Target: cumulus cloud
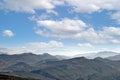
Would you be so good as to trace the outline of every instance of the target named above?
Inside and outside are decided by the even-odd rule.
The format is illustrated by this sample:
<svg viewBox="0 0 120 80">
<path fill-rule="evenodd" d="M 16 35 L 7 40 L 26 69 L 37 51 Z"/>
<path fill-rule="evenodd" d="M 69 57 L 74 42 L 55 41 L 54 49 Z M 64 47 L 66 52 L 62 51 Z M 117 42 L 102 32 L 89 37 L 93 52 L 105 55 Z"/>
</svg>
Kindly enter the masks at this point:
<svg viewBox="0 0 120 80">
<path fill-rule="evenodd" d="M 50 14 L 50 13 L 55 15 L 58 16 L 58 13 L 56 11 L 52 10 L 47 10 L 47 13 Z"/>
<path fill-rule="evenodd" d="M 36 27 L 35 32 L 40 35 L 47 37 L 52 37 L 62 39 L 74 39 L 86 41 L 92 43 L 119 43 L 120 41 L 120 35 L 119 31 L 120 33 L 120 28 L 114 27 L 104 27 L 100 30 L 96 30 L 92 27 L 91 27 L 81 20 L 80 20 L 64 19 L 59 21 L 47 20 L 38 20 L 37 23 L 38 27 Z"/>
<path fill-rule="evenodd" d="M 65 19 L 64 19 L 60 21 L 48 20 L 39 20 L 38 19 L 37 24 L 39 27 L 36 28 L 36 33 L 40 35 L 42 35 L 48 37 L 49 36 L 61 38 L 66 38 L 67 36 L 67 38 L 71 37 L 72 38 L 76 33 L 77 32 L 78 32 L 84 29 L 85 26 L 86 28 L 86 25 L 83 21 L 79 20 Z"/>
<path fill-rule="evenodd" d="M 36 13 L 36 10 L 46 10 L 47 13 L 51 13 L 56 15 L 60 14 L 56 11 L 55 10 L 56 6 L 63 6 L 68 5 L 66 6 L 71 7 L 71 10 L 78 13 L 90 13 L 88 14 L 101 11 L 105 10 L 110 11 L 115 11 L 117 12 L 111 15 L 113 17 L 111 18 L 117 20 L 118 23 L 120 23 L 120 21 L 119 14 L 120 10 L 119 6 L 120 8 L 119 0 L 98 0 L 100 1 L 96 0 L 83 0 L 85 1 L 81 0 L 35 0 L 37 1 L 31 0 L 2 0 L 0 3 L 0 9 L 10 11 L 20 12 L 31 13 Z"/>
<path fill-rule="evenodd" d="M 3 0 L 0 4 L 0 9 L 8 10 L 18 12 L 34 13 L 37 12 L 34 10 L 39 10 L 43 9 L 47 10 L 54 9 L 56 5 L 60 5 L 64 4 L 64 2 L 57 0 L 34 0 L 36 1 L 32 0 Z"/>
<path fill-rule="evenodd" d="M 119 0 L 98 0 L 100 1 L 96 0 L 83 0 L 85 1 L 81 0 L 66 0 L 67 3 L 71 6 L 72 6 L 75 12 L 84 13 L 90 13 L 97 12 L 102 10 L 120 10 L 120 9 L 119 9 L 120 5 L 116 3 L 119 3 Z"/>
<path fill-rule="evenodd" d="M 120 11 L 120 4 L 118 4 L 119 2 L 119 0 L 83 0 L 85 1 L 81 0 L 65 0 L 68 5 L 72 7 L 72 9 L 70 9 L 74 12 L 79 13 L 86 13 L 91 14 L 95 12 L 100 12 L 105 10 L 108 11 L 114 11 L 116 12 L 111 14 L 111 18 L 117 21 L 119 25 L 120 23 L 120 15 L 119 17 Z"/>
<path fill-rule="evenodd" d="M 120 11 L 117 12 L 112 14 L 111 13 L 111 18 L 117 21 L 118 24 L 120 24 Z"/>
<path fill-rule="evenodd" d="M 92 44 L 88 43 L 79 43 L 78 46 L 81 47 L 92 47 Z"/>
<path fill-rule="evenodd" d="M 14 33 L 10 30 L 4 30 L 2 34 L 4 37 L 13 37 L 14 35 Z"/>
<path fill-rule="evenodd" d="M 84 13 L 91 13 L 103 10 L 118 10 L 116 11 L 120 10 L 119 8 L 120 6 L 118 3 L 119 3 L 119 0 L 99 0 L 101 1 L 95 0 L 83 0 L 85 1 L 81 0 L 35 0 L 37 1 L 29 0 L 2 0 L 0 4 L 0 8 L 3 9 L 12 11 L 21 12 L 35 13 L 36 11 L 34 10 L 38 10 L 43 9 L 48 10 L 56 8 L 56 6 L 62 6 L 67 5 L 72 6 L 72 7 L 75 12 Z"/>
<path fill-rule="evenodd" d="M 28 46 L 39 48 L 52 48 L 63 47 L 63 43 L 61 42 L 56 41 L 52 40 L 54 41 L 44 42 L 34 42 L 28 43 Z"/>
</svg>

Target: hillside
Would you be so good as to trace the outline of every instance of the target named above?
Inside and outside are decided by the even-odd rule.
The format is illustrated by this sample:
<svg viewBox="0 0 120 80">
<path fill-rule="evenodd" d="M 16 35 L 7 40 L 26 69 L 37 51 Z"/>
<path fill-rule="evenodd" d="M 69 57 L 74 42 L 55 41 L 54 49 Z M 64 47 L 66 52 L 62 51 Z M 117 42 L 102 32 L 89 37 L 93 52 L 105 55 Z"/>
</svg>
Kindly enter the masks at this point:
<svg viewBox="0 0 120 80">
<path fill-rule="evenodd" d="M 7 68 L 14 65 L 19 63 L 22 62 L 30 66 L 34 66 L 34 64 L 40 61 L 49 60 L 54 60 L 52 61 L 56 60 L 54 61 L 59 60 L 54 56 L 50 55 L 46 53 L 44 54 L 38 55 L 31 53 L 24 53 L 22 54 L 9 55 L 7 54 L 0 54 L 0 70 L 4 70 L 2 69 Z"/>
<path fill-rule="evenodd" d="M 107 57 L 107 59 L 116 61 L 120 61 L 120 55 L 117 55 L 113 56 Z"/>
<path fill-rule="evenodd" d="M 27 69 L 25 73 L 25 71 L 20 72 L 22 71 L 17 71 L 17 72 L 15 71 L 7 73 L 7 74 L 16 75 L 20 75 L 18 76 L 26 78 L 30 77 L 28 78 L 40 79 L 42 78 L 44 80 L 120 80 L 120 62 L 118 61 L 112 61 L 107 59 L 99 58 L 100 57 L 93 59 L 89 59 L 82 57 L 79 57 L 71 59 L 56 61 L 48 61 L 44 63 L 42 63 L 38 65 L 37 64 L 37 68 L 31 71 L 27 71 Z M 4 74 L 6 74 L 5 72 Z"/>
<path fill-rule="evenodd" d="M 34 79 L 29 79 L 18 77 L 13 76 L 5 75 L 0 74 L 0 80 L 36 80 Z"/>
<path fill-rule="evenodd" d="M 53 79 L 58 80 L 119 80 L 120 78 L 120 70 L 119 72 L 118 67 L 111 65 L 109 65 L 114 63 L 112 63 L 108 60 L 109 61 L 105 62 L 107 61 L 103 59 L 98 60 L 100 59 L 96 59 L 90 60 L 83 57 L 79 58 L 75 58 L 67 60 L 59 61 L 54 62 L 49 64 L 49 62 L 45 68 L 38 70 L 32 71 L 32 73 L 37 74 L 39 74 L 46 77 L 50 78 L 50 80 L 55 80 Z M 108 64 L 106 63 L 108 62 L 109 62 Z M 120 62 L 119 63 L 120 65 Z M 115 65 L 115 62 L 114 64 Z"/>
</svg>

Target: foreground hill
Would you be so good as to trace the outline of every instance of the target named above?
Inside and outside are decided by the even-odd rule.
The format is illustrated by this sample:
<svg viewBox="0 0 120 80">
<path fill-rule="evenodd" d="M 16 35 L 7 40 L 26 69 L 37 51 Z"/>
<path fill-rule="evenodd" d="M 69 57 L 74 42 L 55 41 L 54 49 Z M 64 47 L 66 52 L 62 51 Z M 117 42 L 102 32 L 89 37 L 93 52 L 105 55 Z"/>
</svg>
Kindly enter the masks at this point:
<svg viewBox="0 0 120 80">
<path fill-rule="evenodd" d="M 8 72 L 11 71 L 30 71 L 36 69 L 35 67 L 29 65 L 29 64 L 23 62 L 19 62 L 15 64 L 3 69 L 4 70 Z"/>
<path fill-rule="evenodd" d="M 12 71 L 8 73 L 7 71 L 7 74 L 14 75 L 20 75 L 18 76 L 26 78 L 30 77 L 28 78 L 40 79 L 42 78 L 44 80 L 120 80 L 120 62 L 118 61 L 111 61 L 107 59 L 99 58 L 100 57 L 93 59 L 87 59 L 83 57 L 80 57 L 76 58 L 70 59 L 58 61 L 47 61 L 44 63 L 40 63 L 42 64 L 37 65 L 37 68 L 31 71 L 13 71 L 12 73 Z"/>
<path fill-rule="evenodd" d="M 36 80 L 34 79 L 29 79 L 18 77 L 13 76 L 5 75 L 0 74 L 0 80 Z"/>
<path fill-rule="evenodd" d="M 120 80 L 120 67 L 119 69 L 120 63 L 120 62 L 119 62 L 117 63 L 111 62 L 111 61 L 100 58 L 92 59 L 92 60 L 84 58 L 85 57 L 80 57 L 82 58 L 75 58 L 67 60 L 58 61 L 50 63 L 47 63 L 47 66 L 45 68 L 33 71 L 30 73 L 38 74 L 44 76 L 48 78 L 50 78 L 50 80 Z M 118 65 L 118 66 L 117 67 L 116 65 Z"/>
</svg>

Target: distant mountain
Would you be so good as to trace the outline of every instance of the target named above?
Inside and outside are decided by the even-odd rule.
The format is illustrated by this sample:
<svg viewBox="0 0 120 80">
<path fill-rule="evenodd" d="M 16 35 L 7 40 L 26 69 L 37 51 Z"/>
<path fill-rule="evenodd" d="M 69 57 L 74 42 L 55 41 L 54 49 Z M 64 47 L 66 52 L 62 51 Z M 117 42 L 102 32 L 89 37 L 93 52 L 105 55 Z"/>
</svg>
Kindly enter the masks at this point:
<svg viewBox="0 0 120 80">
<path fill-rule="evenodd" d="M 120 61 L 120 54 L 118 55 L 107 57 L 107 59 L 111 60 Z"/>
<path fill-rule="evenodd" d="M 120 53 L 108 51 L 102 51 L 104 52 L 99 52 L 94 56 L 99 57 L 105 58 L 109 56 L 114 56 L 120 54 Z"/>
<path fill-rule="evenodd" d="M 109 51 L 104 51 L 100 52 L 94 53 L 80 54 L 76 55 L 75 57 L 82 57 L 83 56 L 87 58 L 92 59 L 98 57 L 106 58 L 112 56 L 114 56 L 120 54 L 120 53 Z"/>
<path fill-rule="evenodd" d="M 36 63 L 40 61 L 49 60 L 58 60 L 56 57 L 46 53 L 44 54 L 38 55 L 31 53 L 25 53 L 21 54 L 16 54 L 12 55 L 4 54 L 0 54 L 0 63 L 1 61 L 0 66 L 1 66 L 0 69 L 1 70 L 4 68 L 8 68 L 8 67 L 18 63 L 21 62 L 23 62 L 30 65 L 34 65 Z"/>
<path fill-rule="evenodd" d="M 56 58 L 60 60 L 68 59 L 72 58 L 71 57 L 60 55 L 55 55 Z"/>
<path fill-rule="evenodd" d="M 43 53 L 45 54 L 40 55 L 41 59 L 41 61 L 46 60 L 57 60 L 59 59 L 54 56 L 47 53 Z"/>
</svg>

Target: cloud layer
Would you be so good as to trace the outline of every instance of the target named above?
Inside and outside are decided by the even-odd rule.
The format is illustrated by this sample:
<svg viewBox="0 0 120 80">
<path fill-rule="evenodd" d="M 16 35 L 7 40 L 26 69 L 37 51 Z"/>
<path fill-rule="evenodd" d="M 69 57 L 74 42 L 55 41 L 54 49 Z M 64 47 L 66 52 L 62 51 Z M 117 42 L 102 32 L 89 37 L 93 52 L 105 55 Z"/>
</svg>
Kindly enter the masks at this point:
<svg viewBox="0 0 120 80">
<path fill-rule="evenodd" d="M 34 47 L 37 48 L 46 48 L 46 49 L 50 48 L 54 48 L 63 47 L 64 46 L 62 42 L 54 41 L 51 41 L 47 42 L 34 42 L 28 43 L 29 48 L 30 46 L 34 48 Z"/>
<path fill-rule="evenodd" d="M 92 44 L 88 43 L 81 43 L 83 44 L 79 43 L 78 46 L 81 47 L 92 47 Z"/>
</svg>

